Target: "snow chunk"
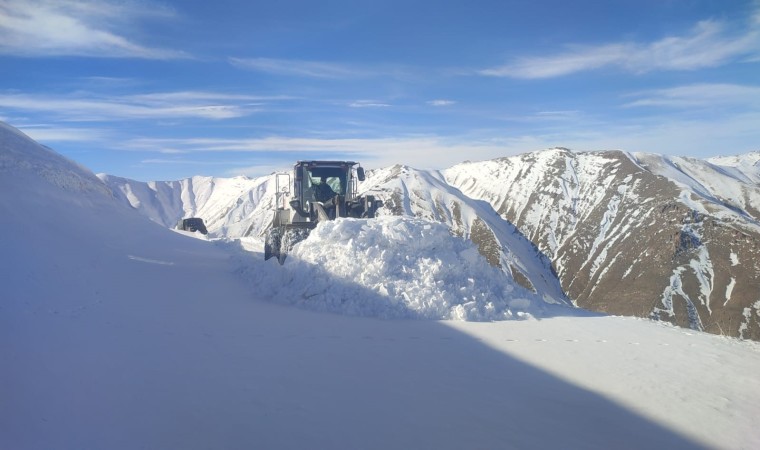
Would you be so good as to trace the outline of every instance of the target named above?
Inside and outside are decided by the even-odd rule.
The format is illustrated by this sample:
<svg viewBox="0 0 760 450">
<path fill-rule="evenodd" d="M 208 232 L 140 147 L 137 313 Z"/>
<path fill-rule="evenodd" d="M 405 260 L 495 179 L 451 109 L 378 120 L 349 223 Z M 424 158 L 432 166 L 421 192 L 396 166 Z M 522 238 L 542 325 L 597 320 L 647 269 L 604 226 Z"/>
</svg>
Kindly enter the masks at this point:
<svg viewBox="0 0 760 450">
<path fill-rule="evenodd" d="M 727 305 L 731 298 L 732 292 L 736 284 L 736 279 L 732 277 L 731 277 L 730 281 L 726 288 L 725 299 L 726 299 L 723 305 L 723 307 Z"/>
<path fill-rule="evenodd" d="M 503 320 L 538 315 L 547 306 L 540 297 L 520 286 L 481 257 L 472 242 L 453 236 L 446 225 L 423 220 L 401 217 L 380 217 L 375 219 L 341 219 L 319 224 L 306 240 L 295 246 L 282 267 L 273 262 L 257 276 L 280 278 L 277 282 L 260 282 L 275 289 L 273 298 L 310 309 L 352 315 L 396 318 L 447 319 L 473 321 Z"/>
<path fill-rule="evenodd" d="M 731 252 L 730 257 L 731 264 L 732 266 L 736 266 L 739 265 L 739 261 L 737 253 Z"/>
</svg>

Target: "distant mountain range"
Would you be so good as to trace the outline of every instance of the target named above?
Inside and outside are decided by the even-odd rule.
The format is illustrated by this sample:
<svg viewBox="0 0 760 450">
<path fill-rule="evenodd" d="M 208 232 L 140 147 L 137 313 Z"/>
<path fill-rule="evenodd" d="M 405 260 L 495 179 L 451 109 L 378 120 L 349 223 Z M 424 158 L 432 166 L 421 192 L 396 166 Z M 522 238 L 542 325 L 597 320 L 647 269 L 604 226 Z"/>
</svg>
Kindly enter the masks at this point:
<svg viewBox="0 0 760 450">
<path fill-rule="evenodd" d="M 561 290 L 580 307 L 611 314 L 648 317 L 707 332 L 760 340 L 760 152 L 705 160 L 616 151 L 576 153 L 562 147 L 494 160 L 463 163 L 442 171 L 428 171 L 399 166 L 370 171 L 359 191 L 371 192 L 386 203 L 380 214 L 413 216 L 448 223 L 453 233 L 473 240 L 487 260 L 526 287 L 555 295 Z M 203 217 L 211 234 L 229 238 L 261 236 L 270 223 L 275 188 L 273 175 L 254 179 L 195 177 L 179 181 L 145 183 L 106 175 L 99 175 L 119 199 L 168 228 L 184 217 Z"/>
</svg>

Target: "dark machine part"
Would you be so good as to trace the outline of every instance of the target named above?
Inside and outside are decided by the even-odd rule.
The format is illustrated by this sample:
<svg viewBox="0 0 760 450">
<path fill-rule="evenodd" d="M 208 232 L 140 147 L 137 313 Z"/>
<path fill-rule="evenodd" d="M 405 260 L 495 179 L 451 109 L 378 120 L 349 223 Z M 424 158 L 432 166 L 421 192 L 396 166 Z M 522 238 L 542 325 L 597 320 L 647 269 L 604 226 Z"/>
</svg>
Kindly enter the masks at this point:
<svg viewBox="0 0 760 450">
<path fill-rule="evenodd" d="M 194 232 L 198 231 L 205 235 L 209 234 L 202 218 L 187 218 L 185 219 L 181 219 L 177 225 L 177 229 L 187 231 Z"/>
</svg>

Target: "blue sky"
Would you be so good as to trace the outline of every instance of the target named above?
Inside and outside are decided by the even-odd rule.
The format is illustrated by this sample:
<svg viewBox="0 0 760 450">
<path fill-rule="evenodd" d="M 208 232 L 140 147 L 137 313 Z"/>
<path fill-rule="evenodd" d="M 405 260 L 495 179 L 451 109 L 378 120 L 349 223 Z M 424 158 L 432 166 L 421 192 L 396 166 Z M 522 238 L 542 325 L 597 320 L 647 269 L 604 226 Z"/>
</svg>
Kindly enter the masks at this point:
<svg viewBox="0 0 760 450">
<path fill-rule="evenodd" d="M 563 145 L 577 151 L 615 149 L 704 157 L 760 150 L 760 0 L 728 0 L 428 1 L 306 1 L 0 0 L 0 119 L 94 171 L 143 180 L 170 180 L 196 175 L 260 175 L 289 166 L 297 159 L 354 159 L 371 168 L 401 163 L 420 168 L 444 168 L 465 160 L 482 160 Z"/>
</svg>

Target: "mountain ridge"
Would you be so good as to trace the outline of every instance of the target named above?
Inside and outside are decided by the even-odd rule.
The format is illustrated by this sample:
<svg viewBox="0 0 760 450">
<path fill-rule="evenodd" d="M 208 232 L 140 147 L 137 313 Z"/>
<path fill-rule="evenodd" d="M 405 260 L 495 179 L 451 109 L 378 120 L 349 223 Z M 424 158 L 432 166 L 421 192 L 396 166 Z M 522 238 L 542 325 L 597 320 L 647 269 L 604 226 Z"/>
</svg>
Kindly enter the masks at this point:
<svg viewBox="0 0 760 450">
<path fill-rule="evenodd" d="M 359 185 L 360 191 L 374 194 L 386 203 L 380 214 L 412 216 L 447 223 L 454 234 L 474 240 L 487 261 L 534 290 L 537 284 L 554 291 L 550 278 L 557 278 L 567 296 L 580 306 L 600 312 L 654 318 L 697 330 L 760 340 L 760 297 L 753 296 L 760 288 L 760 209 L 760 152 L 706 160 L 638 152 L 612 151 L 576 152 L 561 147 L 485 161 L 461 163 L 445 170 L 420 170 L 401 165 L 368 171 L 368 179 Z M 105 175 L 99 175 L 117 196 L 156 221 L 169 227 L 188 214 L 203 216 L 211 233 L 221 237 L 261 236 L 269 224 L 274 186 L 273 175 L 253 179 L 196 177 L 175 182 L 155 182 L 138 185 Z M 547 267 L 529 269 L 515 259 L 509 247 L 517 244 L 509 236 L 525 236 L 537 261 L 548 261 Z M 145 204 L 171 205 L 171 215 L 151 210 Z M 136 203 L 126 194 L 143 190 Z M 527 254 L 526 246 L 518 253 Z"/>
</svg>

